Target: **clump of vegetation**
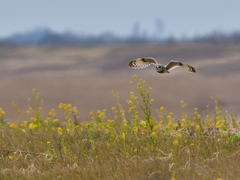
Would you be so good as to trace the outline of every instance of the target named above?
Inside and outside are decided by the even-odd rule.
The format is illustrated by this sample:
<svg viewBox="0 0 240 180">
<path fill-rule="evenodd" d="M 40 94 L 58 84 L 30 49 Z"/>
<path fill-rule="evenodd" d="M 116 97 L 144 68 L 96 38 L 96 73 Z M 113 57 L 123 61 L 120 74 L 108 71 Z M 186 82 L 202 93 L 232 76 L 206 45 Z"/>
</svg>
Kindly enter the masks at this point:
<svg viewBox="0 0 240 180">
<path fill-rule="evenodd" d="M 135 87 L 126 101 L 129 109 L 125 109 L 119 102 L 109 110 L 105 109 L 90 113 L 90 119 L 86 121 L 80 121 L 80 111 L 77 107 L 70 104 L 60 103 L 56 109 L 51 108 L 45 116 L 42 99 L 38 91 L 34 90 L 35 97 L 29 101 L 29 108 L 24 112 L 26 116 L 18 123 L 6 123 L 5 118 L 5 111 L 0 107 L 0 179 L 106 179 L 214 179 L 218 180 L 225 179 L 240 179 L 239 167 L 240 163 L 240 146 L 239 123 L 231 113 L 224 111 L 217 103 L 213 109 L 206 107 L 206 112 L 201 115 L 196 107 L 192 116 L 186 113 L 186 103 L 181 100 L 182 114 L 179 118 L 172 112 L 167 111 L 165 107 L 161 106 L 157 115 L 153 115 L 152 110 L 153 99 L 150 95 L 152 88 L 146 86 L 146 82 L 135 76 L 131 84 Z"/>
</svg>

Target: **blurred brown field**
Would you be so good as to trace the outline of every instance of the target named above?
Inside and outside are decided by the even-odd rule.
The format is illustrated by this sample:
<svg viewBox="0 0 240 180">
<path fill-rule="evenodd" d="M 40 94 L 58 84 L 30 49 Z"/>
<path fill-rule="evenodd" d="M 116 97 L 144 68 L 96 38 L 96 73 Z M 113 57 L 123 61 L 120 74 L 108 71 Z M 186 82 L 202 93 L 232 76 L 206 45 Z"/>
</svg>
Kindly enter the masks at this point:
<svg viewBox="0 0 240 180">
<path fill-rule="evenodd" d="M 203 110 L 207 104 L 211 104 L 211 96 L 215 97 L 223 107 L 235 113 L 239 111 L 240 107 L 240 96 L 238 96 L 240 89 L 240 45 L 200 44 L 172 44 L 166 45 L 152 44 L 130 45 L 93 46 L 91 47 L 83 46 L 72 47 L 54 46 L 12 47 L 0 47 L 0 104 L 7 112 L 6 120 L 13 121 L 18 120 L 16 111 L 11 106 L 11 102 L 18 102 L 23 109 L 27 104 L 27 98 L 31 96 L 33 87 L 39 90 L 44 100 L 44 104 L 46 108 L 56 107 L 61 102 L 74 104 L 78 106 L 81 112 L 81 116 L 82 120 L 87 119 L 89 112 L 99 109 L 108 108 L 114 105 L 115 101 L 113 97 L 113 92 L 118 92 L 123 104 L 132 88 L 129 82 L 135 74 L 148 81 L 149 85 L 153 88 L 153 96 L 155 99 L 154 109 L 157 110 L 162 105 L 174 112 L 180 112 L 181 108 L 179 101 L 184 99 L 188 105 L 189 111 L 195 107 Z M 175 70 L 170 74 L 159 74 L 150 69 L 136 71 L 128 68 L 128 63 L 132 58 L 148 56 L 157 58 L 159 62 L 164 64 L 171 60 L 179 60 L 195 66 L 197 70 L 196 74 L 189 73 L 179 68 Z"/>
</svg>

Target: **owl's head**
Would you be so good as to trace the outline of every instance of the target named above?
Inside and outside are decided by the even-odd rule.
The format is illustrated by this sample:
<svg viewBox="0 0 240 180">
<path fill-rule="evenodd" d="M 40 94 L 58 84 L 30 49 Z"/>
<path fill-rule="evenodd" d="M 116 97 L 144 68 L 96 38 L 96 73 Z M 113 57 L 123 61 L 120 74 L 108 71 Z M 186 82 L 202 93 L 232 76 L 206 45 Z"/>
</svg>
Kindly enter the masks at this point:
<svg viewBox="0 0 240 180">
<path fill-rule="evenodd" d="M 163 73 L 167 72 L 166 68 L 162 65 L 156 65 L 155 67 L 157 72 L 159 73 Z"/>
</svg>

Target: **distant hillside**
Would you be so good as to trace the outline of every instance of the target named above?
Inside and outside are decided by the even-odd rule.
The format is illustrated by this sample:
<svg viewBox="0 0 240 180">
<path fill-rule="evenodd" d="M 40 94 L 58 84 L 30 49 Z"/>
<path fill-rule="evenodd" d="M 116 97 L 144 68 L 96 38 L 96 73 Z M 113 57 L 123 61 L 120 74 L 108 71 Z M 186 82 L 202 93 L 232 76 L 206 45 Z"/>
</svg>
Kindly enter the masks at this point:
<svg viewBox="0 0 240 180">
<path fill-rule="evenodd" d="M 47 29 L 43 28 L 45 29 L 37 29 L 33 31 L 31 31 L 20 33 L 13 34 L 13 35 L 5 39 L 13 43 L 18 44 L 39 44 L 42 40 L 55 34 L 56 33 L 51 30 L 46 28 Z"/>
</svg>

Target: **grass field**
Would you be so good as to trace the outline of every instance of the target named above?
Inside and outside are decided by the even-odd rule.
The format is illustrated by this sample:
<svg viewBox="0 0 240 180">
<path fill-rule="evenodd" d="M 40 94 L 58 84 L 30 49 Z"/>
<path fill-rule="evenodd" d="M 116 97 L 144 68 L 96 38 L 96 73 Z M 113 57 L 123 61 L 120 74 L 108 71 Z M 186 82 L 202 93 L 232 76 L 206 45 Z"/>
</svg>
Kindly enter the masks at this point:
<svg viewBox="0 0 240 180">
<path fill-rule="evenodd" d="M 16 104 L 14 106 L 18 114 L 19 121 L 9 123 L 4 120 L 8 115 L 0 108 L 0 118 L 1 122 L 0 133 L 0 179 L 30 179 L 34 180 L 41 179 L 127 179 L 146 180 L 169 179 L 173 180 L 184 179 L 207 179 L 211 180 L 240 179 L 240 147 L 239 120 L 231 113 L 222 109 L 218 104 L 217 100 L 213 99 L 214 105 L 206 106 L 205 111 L 200 113 L 197 108 L 187 106 L 184 101 L 179 102 L 182 109 L 180 116 L 163 106 L 158 107 L 158 111 L 153 110 L 152 106 L 160 100 L 151 97 L 152 87 L 148 87 L 148 83 L 135 75 L 130 84 L 132 88 L 124 104 L 121 104 L 118 94 L 113 95 L 116 103 L 109 109 L 104 109 L 89 113 L 89 118 L 82 120 L 81 111 L 75 105 L 60 103 L 57 108 L 46 109 L 39 92 L 33 89 L 34 96 L 28 102 L 28 108 L 24 110 Z"/>
<path fill-rule="evenodd" d="M 228 109 L 234 113 L 238 113 L 239 109 L 240 95 L 239 97 L 240 85 L 239 81 L 240 75 L 240 46 L 237 44 L 168 44 L 139 44 L 129 45 L 116 45 L 88 47 L 80 46 L 73 47 L 65 46 L 32 46 L 4 47 L 0 46 L 0 80 L 1 84 L 0 89 L 0 106 L 4 108 L 8 115 L 7 120 L 12 122 L 19 121 L 18 114 L 12 109 L 11 104 L 14 101 L 18 102 L 22 108 L 26 106 L 26 99 L 30 96 L 32 87 L 38 89 L 41 93 L 46 103 L 44 104 L 45 108 L 57 107 L 60 102 L 70 103 L 75 105 L 81 109 L 81 119 L 87 119 L 89 111 L 95 111 L 98 109 L 110 109 L 115 100 L 111 95 L 113 90 L 118 91 L 123 100 L 127 97 L 130 90 L 128 83 L 132 76 L 136 74 L 148 81 L 148 84 L 154 88 L 152 93 L 156 99 L 160 99 L 153 104 L 154 113 L 162 105 L 179 115 L 182 112 L 178 102 L 183 99 L 188 103 L 189 107 L 198 107 L 200 112 L 204 111 L 206 104 L 211 103 L 210 96 L 216 97 L 224 109 Z M 164 64 L 168 63 L 170 59 L 180 60 L 193 66 L 198 70 L 196 74 L 187 73 L 181 69 L 175 69 L 171 74 L 159 74 L 151 69 L 147 69 L 138 71 L 130 69 L 127 64 L 132 58 L 151 56 L 156 58 L 159 62 Z M 187 111 L 192 109 L 188 107 Z"/>
</svg>

